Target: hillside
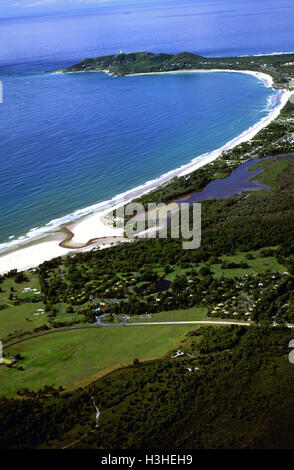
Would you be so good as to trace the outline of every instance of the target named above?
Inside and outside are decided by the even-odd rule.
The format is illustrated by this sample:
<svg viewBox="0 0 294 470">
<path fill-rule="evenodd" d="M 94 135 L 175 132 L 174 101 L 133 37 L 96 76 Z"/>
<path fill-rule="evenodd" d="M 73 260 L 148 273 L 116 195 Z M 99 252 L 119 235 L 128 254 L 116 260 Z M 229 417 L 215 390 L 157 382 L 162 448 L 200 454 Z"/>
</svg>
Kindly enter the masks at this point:
<svg viewBox="0 0 294 470">
<path fill-rule="evenodd" d="M 158 72 L 195 69 L 222 69 L 249 70 L 263 72 L 272 76 L 276 84 L 280 86 L 286 85 L 294 74 L 294 58 L 294 54 L 282 54 L 278 55 L 214 58 L 207 58 L 187 52 L 183 52 L 175 55 L 165 54 L 155 54 L 148 52 L 139 52 L 135 53 L 122 53 L 115 55 L 103 56 L 95 58 L 87 58 L 63 71 L 68 72 L 107 71 L 116 75 L 124 75 L 138 73 Z"/>
</svg>

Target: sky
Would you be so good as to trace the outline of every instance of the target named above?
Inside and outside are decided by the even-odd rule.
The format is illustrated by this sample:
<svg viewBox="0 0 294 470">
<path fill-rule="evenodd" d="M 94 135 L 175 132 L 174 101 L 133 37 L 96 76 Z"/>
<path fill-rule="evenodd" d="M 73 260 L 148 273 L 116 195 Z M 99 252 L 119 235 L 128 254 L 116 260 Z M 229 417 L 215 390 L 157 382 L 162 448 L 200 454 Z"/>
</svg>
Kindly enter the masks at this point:
<svg viewBox="0 0 294 470">
<path fill-rule="evenodd" d="M 69 11 L 67 12 L 89 8 L 96 8 L 100 6 L 113 6 L 117 5 L 120 6 L 149 4 L 164 3 L 174 3 L 174 0 L 99 0 L 0 0 L 0 19 L 9 16 L 17 16 L 41 14 L 52 12 L 65 11 Z"/>
</svg>

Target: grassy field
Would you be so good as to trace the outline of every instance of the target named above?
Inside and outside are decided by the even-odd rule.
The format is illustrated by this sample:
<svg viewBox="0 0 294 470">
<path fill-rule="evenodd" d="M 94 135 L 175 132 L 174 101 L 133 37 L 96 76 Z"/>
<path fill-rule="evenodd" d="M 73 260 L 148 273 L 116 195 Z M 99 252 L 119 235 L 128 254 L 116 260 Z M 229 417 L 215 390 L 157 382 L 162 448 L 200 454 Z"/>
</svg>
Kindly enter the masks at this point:
<svg viewBox="0 0 294 470">
<path fill-rule="evenodd" d="M 47 320 L 46 315 L 35 316 L 32 314 L 36 313 L 38 308 L 44 308 L 44 306 L 41 302 L 39 303 L 30 303 L 24 304 L 17 306 L 12 306 L 6 309 L 0 311 L 0 339 L 4 338 L 10 334 L 31 331 L 35 328 L 48 324 Z"/>
<path fill-rule="evenodd" d="M 23 292 L 25 288 L 37 289 L 37 293 L 41 291 L 37 274 L 31 273 L 25 273 L 29 280 L 19 284 L 15 283 L 14 278 L 5 279 L 0 285 L 2 290 L 0 293 L 0 305 L 4 305 L 8 307 L 0 311 L 0 338 L 2 340 L 12 333 L 16 335 L 32 331 L 36 328 L 49 324 L 46 313 L 41 315 L 38 309 L 44 309 L 45 305 L 41 302 L 29 302 L 18 305 L 14 305 L 15 300 L 9 299 L 10 294 L 19 299 L 28 299 L 34 295 L 34 292 Z M 66 313 L 68 305 L 62 302 L 61 307 L 65 313 L 62 313 L 58 305 L 55 306 L 57 311 L 54 321 L 57 323 L 64 323 L 84 319 L 84 315 L 77 314 L 76 310 L 73 314 Z M 39 315 L 34 314 L 39 313 Z"/>
<path fill-rule="evenodd" d="M 237 277 L 241 277 L 247 274 L 256 274 L 264 272 L 268 270 L 282 272 L 286 271 L 286 266 L 280 265 L 274 257 L 261 257 L 259 251 L 251 251 L 249 252 L 240 252 L 232 256 L 221 256 L 220 259 L 222 263 L 224 261 L 237 263 L 246 262 L 249 267 L 243 269 L 239 268 L 227 269 L 222 269 L 220 264 L 212 264 L 208 266 L 212 272 L 214 277 L 218 278 L 223 275 L 228 278 Z M 185 274 L 192 269 L 190 268 L 183 268 L 177 267 L 165 277 L 172 282 L 177 277 L 175 276 Z M 193 271 L 199 271 L 202 267 L 207 265 L 204 263 L 200 263 Z M 247 259 L 245 256 L 249 254 L 253 255 L 254 259 Z"/>
<path fill-rule="evenodd" d="M 256 180 L 260 183 L 265 185 L 270 186 L 273 191 L 278 191 L 280 188 L 280 184 L 277 182 L 280 176 L 294 159 L 294 156 L 285 156 L 258 162 L 249 168 L 250 171 L 255 171 L 259 168 L 263 168 L 263 172 L 251 178 L 251 181 Z"/>
<path fill-rule="evenodd" d="M 220 264 L 214 264 L 210 266 L 211 271 L 214 273 L 214 277 L 218 278 L 223 275 L 228 278 L 237 277 L 241 277 L 246 274 L 250 274 L 261 273 L 267 271 L 267 270 L 283 272 L 286 271 L 286 267 L 279 264 L 275 257 L 260 257 L 257 252 L 251 252 L 252 255 L 257 257 L 254 259 L 247 259 L 246 256 L 247 253 L 239 253 L 233 256 L 222 256 L 220 259 L 223 261 L 239 263 L 244 262 L 248 264 L 249 268 L 241 269 L 243 268 L 226 269 L 222 269 Z"/>
<path fill-rule="evenodd" d="M 170 281 L 173 281 L 176 277 L 178 275 L 184 274 L 188 271 L 192 269 L 190 268 L 180 268 L 179 266 L 175 266 L 177 267 L 173 268 L 173 271 L 169 273 L 165 276 L 165 280 L 166 279 Z"/>
<path fill-rule="evenodd" d="M 57 314 L 54 320 L 57 324 L 60 323 L 65 323 L 77 321 L 79 320 L 82 321 L 86 318 L 85 317 L 82 313 L 79 313 L 79 308 L 76 306 L 74 306 L 74 312 L 72 313 L 67 313 L 67 309 L 70 305 L 64 302 L 59 303 L 61 304 L 54 305 L 57 310 Z M 83 306 L 91 305 L 92 302 L 86 302 Z"/>
<path fill-rule="evenodd" d="M 17 297 L 24 299 L 28 298 L 33 295 L 33 292 L 23 292 L 24 288 L 38 289 L 36 290 L 40 292 L 40 286 L 38 280 L 38 276 L 34 274 L 26 274 L 29 280 L 25 282 L 19 283 L 19 284 L 14 281 L 14 278 L 5 279 L 0 285 L 2 290 L 0 293 L 0 305 L 13 305 L 13 300 L 9 299 L 10 294 Z M 10 290 L 13 289 L 13 291 Z"/>
<path fill-rule="evenodd" d="M 1 394 L 12 396 L 20 389 L 26 387 L 32 390 L 37 390 L 46 385 L 62 385 L 67 389 L 71 389 L 88 384 L 106 373 L 124 365 L 132 363 L 134 359 L 145 360 L 161 357 L 178 344 L 189 331 L 193 330 L 193 325 L 172 326 L 105 327 L 84 330 L 60 332 L 32 339 L 9 348 L 6 352 L 7 355 L 21 354 L 24 359 L 19 361 L 16 366 L 22 366 L 25 370 L 21 371 L 14 367 L 8 368 L 4 366 L 0 367 Z"/>
<path fill-rule="evenodd" d="M 142 318 L 138 315 L 132 316 L 130 320 L 132 322 L 156 322 L 179 321 L 196 321 L 205 320 L 207 317 L 207 309 L 199 307 L 195 307 L 185 310 L 177 310 L 152 314 L 152 318 Z"/>
<path fill-rule="evenodd" d="M 32 303 L 23 303 L 19 305 L 14 305 L 14 300 L 10 300 L 9 297 L 11 294 L 15 297 L 22 299 L 27 299 L 34 294 L 31 292 L 23 292 L 24 288 L 40 289 L 37 274 L 27 274 L 28 282 L 23 282 L 20 284 L 15 283 L 13 278 L 5 279 L 3 283 L 0 286 L 2 290 L 0 293 L 0 305 L 5 305 L 8 307 L 0 311 L 0 339 L 4 338 L 11 333 L 25 331 L 29 331 L 48 323 L 45 315 L 34 316 L 34 313 L 37 313 L 37 309 L 44 308 L 44 304 L 42 302 Z M 13 293 L 11 290 L 13 287 Z"/>
<path fill-rule="evenodd" d="M 1 393 L 12 396 L 20 389 L 26 387 L 36 391 L 45 385 L 63 385 L 67 390 L 88 384 L 111 371 L 125 365 L 131 364 L 136 357 L 141 361 L 160 357 L 176 346 L 184 337 L 187 332 L 197 328 L 192 325 L 159 325 L 153 326 L 123 327 L 119 326 L 65 331 L 34 338 L 11 347 L 5 351 L 6 356 L 19 354 L 24 358 L 11 368 L 0 366 Z M 23 299 L 32 295 L 32 293 L 23 293 L 24 287 L 39 288 L 37 275 L 29 274 L 29 281 L 17 285 L 12 278 L 1 283 L 0 304 L 9 306 L 0 312 L 0 340 L 12 333 L 27 332 L 48 323 L 47 315 L 34 316 L 38 309 L 45 306 L 41 303 L 24 303 L 20 305 L 14 305 L 14 300 L 9 299 L 10 295 Z M 262 257 L 258 251 L 251 251 L 252 259 L 247 259 L 248 253 L 237 253 L 233 256 L 220 256 L 220 264 L 208 264 L 214 276 L 241 277 L 247 274 L 261 273 L 268 270 L 284 272 L 286 268 L 280 265 L 274 257 Z M 132 322 L 196 321 L 207 319 L 207 309 L 198 307 L 152 314 L 150 318 L 141 318 L 137 315 L 131 318 Z M 81 319 L 81 315 L 66 313 L 68 305 L 64 303 L 56 306 L 58 312 L 54 320 L 57 323 Z M 249 268 L 222 269 L 220 265 L 224 261 L 237 263 L 246 262 Z M 187 273 L 191 268 L 184 269 L 177 267 L 165 277 L 171 281 L 179 274 Z M 196 273 L 204 264 L 200 264 L 191 269 Z M 157 273 L 163 274 L 162 266 L 156 266 Z M 65 313 L 60 312 L 59 306 Z"/>
</svg>

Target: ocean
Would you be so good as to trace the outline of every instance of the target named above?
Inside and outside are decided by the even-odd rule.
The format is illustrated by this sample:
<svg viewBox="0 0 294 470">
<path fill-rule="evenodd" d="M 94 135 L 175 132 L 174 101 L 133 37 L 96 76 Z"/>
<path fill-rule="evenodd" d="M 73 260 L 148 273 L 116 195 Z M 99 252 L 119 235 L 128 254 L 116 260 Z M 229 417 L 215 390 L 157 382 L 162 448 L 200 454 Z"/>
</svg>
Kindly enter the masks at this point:
<svg viewBox="0 0 294 470">
<path fill-rule="evenodd" d="M 6 18 L 4 8 L 0 6 L 0 66 L 21 66 L 21 70 L 52 68 L 69 65 L 82 58 L 117 53 L 121 50 L 125 52 L 142 50 L 154 52 L 163 52 L 174 53 L 187 51 L 206 56 L 223 56 L 265 54 L 294 51 L 293 19 L 294 15 L 294 0 L 216 0 L 126 0 L 116 1 L 108 0 L 97 7 L 86 10 L 76 11 L 70 9 L 66 12 L 55 14 L 44 9 L 43 15 L 36 13 L 34 8 L 18 8 L 19 16 L 12 18 Z M 88 3 L 80 1 L 80 5 Z"/>
<path fill-rule="evenodd" d="M 132 3 L 121 2 L 122 6 L 106 6 L 90 11 L 11 18 L 0 18 L 0 76 L 4 89 L 4 102 L 0 106 L 0 194 L 1 206 L 0 251 L 4 251 L 19 239 L 24 239 L 43 232 L 46 224 L 51 226 L 74 219 L 82 212 L 86 213 L 94 206 L 141 185 L 189 162 L 196 157 L 217 149 L 255 124 L 269 113 L 278 100 L 278 94 L 250 75 L 226 73 L 153 75 L 126 77 L 112 77 L 103 73 L 69 74 L 51 74 L 44 71 L 69 65 L 85 57 L 141 50 L 157 52 L 179 52 L 185 50 L 209 56 L 214 56 L 271 53 L 294 50 L 291 20 L 294 10 L 293 2 L 283 0 L 277 4 L 270 0 L 257 2 L 221 1 L 177 2 L 173 1 L 155 2 L 150 0 L 139 7 Z"/>
</svg>

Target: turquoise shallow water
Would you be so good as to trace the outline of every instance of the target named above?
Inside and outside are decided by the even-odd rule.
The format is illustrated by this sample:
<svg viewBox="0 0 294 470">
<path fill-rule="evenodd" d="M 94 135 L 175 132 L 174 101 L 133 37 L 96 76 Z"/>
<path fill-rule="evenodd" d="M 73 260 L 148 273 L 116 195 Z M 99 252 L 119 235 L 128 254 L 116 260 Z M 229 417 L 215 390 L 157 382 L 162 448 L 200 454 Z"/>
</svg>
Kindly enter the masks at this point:
<svg viewBox="0 0 294 470">
<path fill-rule="evenodd" d="M 196 157 L 220 147 L 266 116 L 272 106 L 277 103 L 278 94 L 251 75 L 225 73 L 192 74 L 188 73 L 123 77 L 112 77 L 103 73 L 69 74 L 13 74 L 0 76 L 5 86 L 5 98 L 0 115 L 0 195 L 1 203 L 0 250 L 4 249 L 18 237 L 23 236 L 33 228 L 41 228 L 50 221 L 64 217 L 63 222 L 77 216 L 76 211 L 110 199 L 115 196 L 154 179 L 171 170 L 189 162 Z"/>
</svg>

